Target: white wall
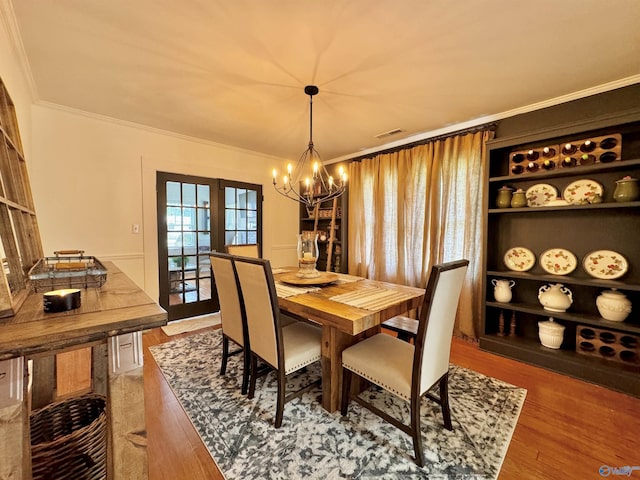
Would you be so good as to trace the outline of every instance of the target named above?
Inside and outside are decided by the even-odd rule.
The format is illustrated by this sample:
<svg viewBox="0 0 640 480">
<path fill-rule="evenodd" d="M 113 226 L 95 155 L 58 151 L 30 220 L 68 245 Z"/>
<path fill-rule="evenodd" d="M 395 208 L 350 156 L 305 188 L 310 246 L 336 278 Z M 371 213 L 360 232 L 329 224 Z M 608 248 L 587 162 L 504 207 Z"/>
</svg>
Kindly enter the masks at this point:
<svg viewBox="0 0 640 480">
<path fill-rule="evenodd" d="M 37 105 L 32 108 L 33 138 L 30 176 L 44 250 L 47 255 L 58 249 L 81 249 L 101 259 L 113 261 L 154 298 L 158 297 L 156 198 L 156 170 L 241 181 L 263 185 L 263 254 L 275 265 L 296 264 L 295 235 L 298 230 L 298 204 L 276 194 L 271 185 L 271 170 L 281 162 L 274 158 L 104 119 L 50 106 Z M 132 224 L 141 224 L 141 234 L 132 234 Z"/>
</svg>

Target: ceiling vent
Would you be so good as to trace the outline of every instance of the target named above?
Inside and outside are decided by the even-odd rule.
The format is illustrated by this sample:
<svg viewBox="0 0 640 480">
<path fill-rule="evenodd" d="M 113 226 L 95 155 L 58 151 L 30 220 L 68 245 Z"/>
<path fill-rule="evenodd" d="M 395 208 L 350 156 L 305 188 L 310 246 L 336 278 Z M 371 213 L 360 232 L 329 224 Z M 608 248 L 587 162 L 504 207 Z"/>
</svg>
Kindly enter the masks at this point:
<svg viewBox="0 0 640 480">
<path fill-rule="evenodd" d="M 389 131 L 385 132 L 375 135 L 375 139 L 376 138 L 380 139 L 395 135 L 399 133 L 404 132 L 404 130 L 399 128 L 397 128 Z"/>
</svg>

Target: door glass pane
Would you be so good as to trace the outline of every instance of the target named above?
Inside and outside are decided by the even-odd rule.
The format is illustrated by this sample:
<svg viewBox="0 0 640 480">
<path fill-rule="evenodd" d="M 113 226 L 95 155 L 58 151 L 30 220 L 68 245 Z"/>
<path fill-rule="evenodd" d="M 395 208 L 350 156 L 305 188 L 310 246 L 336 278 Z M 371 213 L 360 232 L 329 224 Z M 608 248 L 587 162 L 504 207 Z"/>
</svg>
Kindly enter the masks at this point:
<svg viewBox="0 0 640 480">
<path fill-rule="evenodd" d="M 196 208 L 183 208 L 182 215 L 182 229 L 186 231 L 196 231 Z"/>
<path fill-rule="evenodd" d="M 225 187 L 225 244 L 239 244 L 258 243 L 257 234 L 257 217 L 258 219 L 257 191 L 244 188 Z"/>
<path fill-rule="evenodd" d="M 182 184 L 183 195 L 182 202 L 183 206 L 191 206 L 196 207 L 196 186 L 193 184 L 188 184 L 184 183 L 186 184 Z"/>
<path fill-rule="evenodd" d="M 167 199 L 166 201 L 167 205 L 179 206 L 181 203 L 181 192 L 180 183 L 176 182 L 170 182 L 170 181 L 166 183 L 166 195 Z"/>
</svg>

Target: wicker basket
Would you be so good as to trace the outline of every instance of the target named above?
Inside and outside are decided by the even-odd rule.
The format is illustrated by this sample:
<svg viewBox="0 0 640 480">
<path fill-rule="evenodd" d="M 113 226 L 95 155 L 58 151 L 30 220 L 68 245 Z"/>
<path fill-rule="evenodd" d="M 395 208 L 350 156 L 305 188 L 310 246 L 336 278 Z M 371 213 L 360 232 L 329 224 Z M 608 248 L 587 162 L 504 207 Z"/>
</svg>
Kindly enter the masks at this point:
<svg viewBox="0 0 640 480">
<path fill-rule="evenodd" d="M 107 426 L 104 395 L 88 394 L 52 404 L 33 412 L 30 417 L 31 433 L 32 468 L 33 480 L 59 480 L 68 479 L 97 480 L 106 478 L 106 434 Z"/>
</svg>

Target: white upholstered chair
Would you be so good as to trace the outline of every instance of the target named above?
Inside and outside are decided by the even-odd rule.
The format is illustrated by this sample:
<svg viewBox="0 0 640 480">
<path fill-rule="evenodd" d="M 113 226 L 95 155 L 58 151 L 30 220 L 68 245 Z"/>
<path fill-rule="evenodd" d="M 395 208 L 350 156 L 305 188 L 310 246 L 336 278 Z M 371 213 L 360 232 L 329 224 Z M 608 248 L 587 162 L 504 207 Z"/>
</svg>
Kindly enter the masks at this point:
<svg viewBox="0 0 640 480">
<path fill-rule="evenodd" d="M 258 358 L 277 373 L 277 400 L 275 424 L 276 429 L 281 426 L 285 403 L 301 395 L 320 383 L 319 379 L 290 394 L 286 395 L 286 377 L 321 359 L 321 329 L 304 322 L 296 322 L 283 326 L 281 320 L 273 274 L 268 260 L 243 257 L 234 257 L 236 271 L 245 303 L 250 349 L 250 377 L 249 398 L 253 398 L 255 391 Z"/>
<path fill-rule="evenodd" d="M 232 244 L 228 244 L 224 246 L 226 253 L 233 255 L 240 256 L 256 258 L 260 258 L 259 249 L 259 244 L 244 244 L 240 245 Z"/>
<path fill-rule="evenodd" d="M 220 315 L 221 319 L 223 348 L 220 375 L 226 374 L 227 361 L 230 356 L 239 353 L 243 353 L 243 375 L 241 393 L 246 394 L 248 390 L 249 372 L 249 352 L 245 347 L 248 343 L 248 338 L 243 301 L 235 272 L 232 255 L 213 252 L 210 255 L 211 266 L 220 305 Z M 230 340 L 241 348 L 230 353 L 229 348 Z"/>
<path fill-rule="evenodd" d="M 441 405 L 445 428 L 452 430 L 448 399 L 448 374 L 451 340 L 458 303 L 469 260 L 461 260 L 432 266 L 421 311 L 415 345 L 386 334 L 380 333 L 368 338 L 342 351 L 343 379 L 341 409 L 341 414 L 346 416 L 350 399 L 355 401 L 412 437 L 416 462 L 420 467 L 424 464 L 420 426 L 420 399 L 425 395 Z M 364 400 L 360 396 L 350 394 L 351 379 L 354 374 L 375 384 L 410 403 L 410 425 L 406 424 Z M 439 397 L 428 391 L 439 383 Z"/>
</svg>

